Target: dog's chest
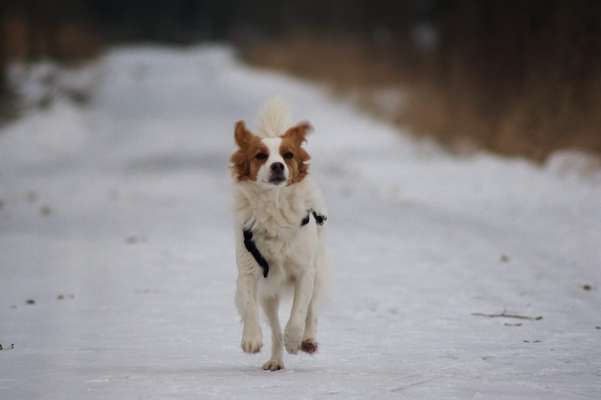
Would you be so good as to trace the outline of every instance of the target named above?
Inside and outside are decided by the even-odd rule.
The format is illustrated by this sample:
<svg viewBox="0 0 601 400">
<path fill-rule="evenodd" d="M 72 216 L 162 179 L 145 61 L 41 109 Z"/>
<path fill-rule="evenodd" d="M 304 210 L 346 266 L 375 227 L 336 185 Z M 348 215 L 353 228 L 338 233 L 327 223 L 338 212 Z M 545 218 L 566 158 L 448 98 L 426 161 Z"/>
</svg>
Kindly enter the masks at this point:
<svg viewBox="0 0 601 400">
<path fill-rule="evenodd" d="M 266 224 L 267 221 L 262 221 L 258 218 L 253 233 L 258 246 L 265 254 L 267 258 L 275 261 L 287 257 L 295 246 L 295 243 L 299 236 L 300 230 L 300 219 L 297 225 L 284 224 L 277 224 L 272 221 Z"/>
<path fill-rule="evenodd" d="M 236 198 L 238 217 L 243 228 L 251 230 L 257 249 L 267 260 L 271 264 L 277 264 L 291 257 L 295 258 L 293 253 L 298 252 L 299 247 L 307 247 L 302 245 L 310 227 L 302 223 L 311 207 L 310 200 L 305 184 L 301 183 L 291 187 L 283 188 L 277 192 L 273 191 L 256 191 L 246 186 L 242 186 Z"/>
<path fill-rule="evenodd" d="M 269 207 L 255 210 L 253 214 L 253 218 L 255 222 L 253 232 L 258 247 L 265 255 L 268 260 L 277 261 L 287 258 L 294 250 L 297 246 L 297 241 L 301 239 L 304 227 L 300 224 L 306 213 L 303 208 L 303 205 L 287 204 L 280 204 L 280 208 L 273 208 Z"/>
</svg>

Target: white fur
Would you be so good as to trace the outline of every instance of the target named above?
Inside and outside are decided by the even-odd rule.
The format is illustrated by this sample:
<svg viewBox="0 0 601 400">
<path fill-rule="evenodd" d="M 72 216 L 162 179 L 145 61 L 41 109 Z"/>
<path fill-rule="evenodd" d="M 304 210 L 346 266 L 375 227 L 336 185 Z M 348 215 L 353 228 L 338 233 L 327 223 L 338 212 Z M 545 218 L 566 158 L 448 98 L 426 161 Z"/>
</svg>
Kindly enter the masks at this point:
<svg viewBox="0 0 601 400">
<path fill-rule="evenodd" d="M 328 215 L 323 198 L 309 175 L 300 182 L 289 186 L 264 185 L 253 181 L 236 182 L 234 189 L 234 201 L 236 252 L 238 271 L 236 302 L 243 323 L 242 348 L 245 352 L 254 353 L 260 351 L 262 344 L 262 335 L 258 317 L 258 304 L 262 306 L 272 332 L 272 353 L 270 358 L 262 367 L 268 370 L 283 369 L 283 348 L 296 355 L 305 339 L 316 344 L 317 304 L 324 286 L 327 266 L 326 257 L 326 227 L 317 225 L 312 215 L 307 225 L 301 226 L 301 221 L 307 214 L 307 210 L 312 209 L 323 215 Z M 243 228 L 251 227 L 257 247 L 270 264 L 268 277 L 264 278 L 260 267 L 243 245 Z M 278 308 L 280 300 L 291 288 L 293 293 L 293 303 L 290 317 L 283 334 L 278 319 Z M 274 146 L 279 139 L 262 139 Z M 279 151 L 269 151 L 279 156 Z"/>
<path fill-rule="evenodd" d="M 280 97 L 275 97 L 267 101 L 260 111 L 257 118 L 257 124 L 258 126 L 257 135 L 263 138 L 273 138 L 278 137 L 283 134 L 286 130 L 292 126 L 291 121 L 291 114 L 287 105 Z"/>
<path fill-rule="evenodd" d="M 257 182 L 265 186 L 274 186 L 269 180 L 271 174 L 270 169 L 272 164 L 276 162 L 280 162 L 284 167 L 284 177 L 286 180 L 281 185 L 285 185 L 288 178 L 289 174 L 289 170 L 283 158 L 280 153 L 279 149 L 282 139 L 278 137 L 274 138 L 266 138 L 262 139 L 263 142 L 267 147 L 269 151 L 269 156 L 265 163 L 260 167 L 257 176 Z"/>
</svg>

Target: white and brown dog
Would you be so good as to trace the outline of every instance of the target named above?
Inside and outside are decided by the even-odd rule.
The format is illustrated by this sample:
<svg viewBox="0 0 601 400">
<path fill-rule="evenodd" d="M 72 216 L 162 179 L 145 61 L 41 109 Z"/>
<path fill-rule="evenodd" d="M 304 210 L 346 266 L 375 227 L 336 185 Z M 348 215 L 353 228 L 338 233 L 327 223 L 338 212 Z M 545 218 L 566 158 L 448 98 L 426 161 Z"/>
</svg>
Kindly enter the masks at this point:
<svg viewBox="0 0 601 400">
<path fill-rule="evenodd" d="M 308 173 L 310 155 L 302 146 L 311 127 L 307 122 L 291 126 L 287 109 L 282 102 L 276 100 L 268 103 L 259 115 L 259 126 L 256 134 L 251 133 L 241 120 L 235 127 L 235 140 L 238 147 L 231 157 L 231 170 L 234 181 L 234 200 L 236 252 L 238 271 L 236 302 L 243 324 L 241 347 L 245 353 L 258 353 L 262 346 L 262 335 L 258 317 L 258 304 L 260 304 L 268 320 L 272 333 L 272 354 L 262 369 L 274 371 L 283 368 L 283 348 L 293 355 L 300 350 L 310 353 L 316 352 L 317 304 L 324 286 L 326 274 L 326 227 L 327 213 L 323 198 Z M 294 293 L 290 318 L 282 335 L 278 314 L 280 300 L 291 288 Z"/>
</svg>

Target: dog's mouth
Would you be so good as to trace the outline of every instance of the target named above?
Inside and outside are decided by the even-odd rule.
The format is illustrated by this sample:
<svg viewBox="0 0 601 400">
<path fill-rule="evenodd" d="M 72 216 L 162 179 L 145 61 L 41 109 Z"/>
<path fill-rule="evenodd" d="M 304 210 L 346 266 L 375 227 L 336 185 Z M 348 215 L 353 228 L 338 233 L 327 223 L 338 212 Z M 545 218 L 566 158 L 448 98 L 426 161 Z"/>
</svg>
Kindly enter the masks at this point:
<svg viewBox="0 0 601 400">
<path fill-rule="evenodd" d="M 286 181 L 286 178 L 282 175 L 276 175 L 278 176 L 273 176 L 269 178 L 268 183 L 275 185 L 279 185 Z"/>
</svg>

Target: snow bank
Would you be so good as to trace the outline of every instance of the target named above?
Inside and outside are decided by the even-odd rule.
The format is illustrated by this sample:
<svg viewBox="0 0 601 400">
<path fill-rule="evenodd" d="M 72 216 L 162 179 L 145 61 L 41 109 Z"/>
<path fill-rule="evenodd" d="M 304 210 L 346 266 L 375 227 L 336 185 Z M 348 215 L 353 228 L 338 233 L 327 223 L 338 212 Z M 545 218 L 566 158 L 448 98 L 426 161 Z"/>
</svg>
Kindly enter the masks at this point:
<svg viewBox="0 0 601 400">
<path fill-rule="evenodd" d="M 287 77 L 242 66 L 228 47 L 206 46 L 183 50 L 147 47 L 117 49 L 81 71 L 59 73 L 96 92 L 85 108 L 61 97 L 0 130 L 0 345 L 15 344 L 14 350 L 0 351 L 0 399 L 212 398 L 394 398 L 595 399 L 601 396 L 601 265 L 601 188 L 594 177 L 560 173 L 555 167 L 537 168 L 524 161 L 502 159 L 487 155 L 455 159 L 427 143 L 419 143 L 326 94 L 322 89 Z M 313 169 L 329 198 L 331 251 L 335 269 L 334 290 L 321 318 L 318 356 L 288 356 L 284 372 L 266 373 L 258 369 L 267 354 L 251 357 L 239 351 L 240 329 L 233 303 L 235 271 L 230 225 L 227 159 L 233 147 L 233 122 L 243 118 L 252 126 L 258 105 L 275 94 L 291 100 L 295 119 L 311 121 L 316 129 L 309 139 Z M 544 317 L 534 321 L 483 317 L 470 314 L 503 312 Z"/>
</svg>

